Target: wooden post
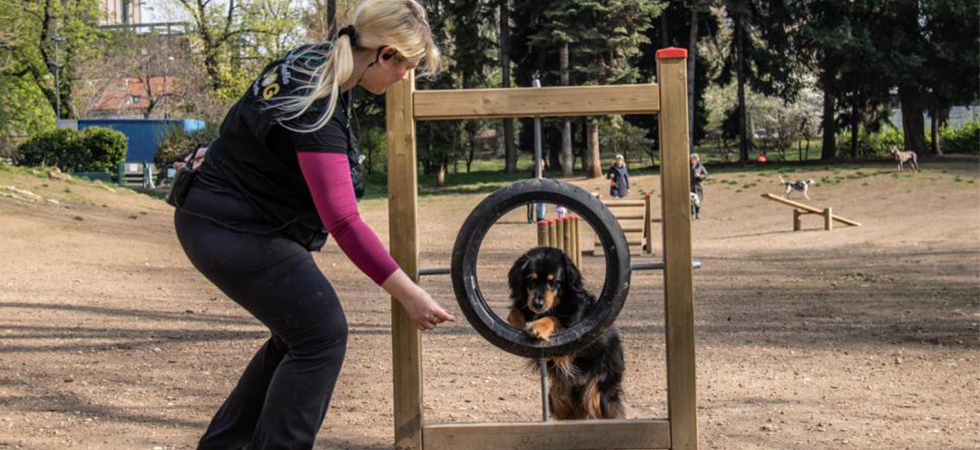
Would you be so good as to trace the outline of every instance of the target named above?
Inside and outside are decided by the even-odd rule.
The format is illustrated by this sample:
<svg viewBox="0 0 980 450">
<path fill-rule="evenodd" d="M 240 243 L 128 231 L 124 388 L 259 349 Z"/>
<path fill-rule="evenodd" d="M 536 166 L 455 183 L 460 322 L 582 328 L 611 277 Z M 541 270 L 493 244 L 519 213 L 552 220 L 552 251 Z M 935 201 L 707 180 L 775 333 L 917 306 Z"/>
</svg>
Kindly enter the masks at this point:
<svg viewBox="0 0 980 450">
<path fill-rule="evenodd" d="M 574 243 L 575 263 L 577 267 L 581 268 L 582 258 L 582 254 L 580 232 L 580 226 L 581 224 L 580 217 L 576 215 L 573 220 L 574 226 Z"/>
<path fill-rule="evenodd" d="M 564 246 L 565 228 L 565 222 L 564 218 L 560 218 L 555 221 L 556 234 L 556 238 L 553 242 L 553 246 L 563 251 L 565 250 Z"/>
<path fill-rule="evenodd" d="M 407 275 L 414 281 L 418 281 L 419 253 L 418 224 L 416 147 L 415 121 L 413 115 L 414 74 L 410 74 L 408 78 L 389 87 L 386 94 L 388 159 L 389 231 L 391 255 Z M 393 394 L 395 446 L 397 450 L 422 450 L 422 377 L 420 333 L 400 304 L 392 298 L 392 328 L 394 389 Z"/>
<path fill-rule="evenodd" d="M 572 233 L 572 227 L 574 226 L 571 218 L 567 216 L 561 220 L 564 222 L 564 231 L 562 239 L 563 249 L 566 254 L 569 258 L 573 258 Z"/>
<path fill-rule="evenodd" d="M 548 246 L 555 247 L 557 248 L 557 230 L 556 219 L 548 219 Z"/>
<path fill-rule="evenodd" d="M 650 255 L 652 252 L 653 239 L 652 234 L 652 199 L 651 193 L 645 193 L 644 198 L 644 213 L 643 236 L 643 252 Z"/>
<path fill-rule="evenodd" d="M 829 231 L 833 230 L 833 216 L 831 207 L 826 207 L 823 212 L 824 218 L 824 222 L 825 230 Z"/>
<path fill-rule="evenodd" d="M 537 222 L 537 240 L 538 246 L 548 246 L 548 221 L 542 220 Z"/>
<path fill-rule="evenodd" d="M 802 216 L 804 212 L 799 209 L 793 209 L 793 231 L 800 231 L 802 227 Z"/>
<path fill-rule="evenodd" d="M 664 278 L 667 342 L 667 379 L 671 450 L 694 450 L 698 448 L 693 287 L 692 224 L 690 218 L 689 132 L 687 94 L 686 50 L 678 48 L 667 48 L 657 51 L 657 71 L 661 102 L 659 118 L 659 131 L 661 147 L 661 178 L 663 249 L 665 266 Z"/>
</svg>

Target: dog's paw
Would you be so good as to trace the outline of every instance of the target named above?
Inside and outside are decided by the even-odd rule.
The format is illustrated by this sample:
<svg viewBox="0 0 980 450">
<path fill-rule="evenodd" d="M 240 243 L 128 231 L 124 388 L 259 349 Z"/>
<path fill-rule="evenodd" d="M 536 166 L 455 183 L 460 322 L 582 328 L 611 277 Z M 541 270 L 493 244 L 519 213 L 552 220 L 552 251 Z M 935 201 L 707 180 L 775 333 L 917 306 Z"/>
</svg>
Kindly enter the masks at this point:
<svg viewBox="0 0 980 450">
<path fill-rule="evenodd" d="M 540 319 L 527 324 L 525 330 L 530 336 L 541 340 L 548 341 L 555 330 L 555 323 L 553 319 L 549 318 L 543 318 L 545 319 Z"/>
</svg>

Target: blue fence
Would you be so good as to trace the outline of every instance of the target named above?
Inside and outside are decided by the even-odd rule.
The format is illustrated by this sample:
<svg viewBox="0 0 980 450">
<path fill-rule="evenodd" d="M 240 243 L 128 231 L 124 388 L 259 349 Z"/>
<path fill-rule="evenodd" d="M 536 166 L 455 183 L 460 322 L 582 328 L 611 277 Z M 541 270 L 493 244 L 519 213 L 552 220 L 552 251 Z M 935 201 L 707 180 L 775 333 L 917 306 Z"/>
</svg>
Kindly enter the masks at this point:
<svg viewBox="0 0 980 450">
<path fill-rule="evenodd" d="M 77 122 L 79 130 L 91 127 L 103 127 L 113 129 L 121 132 L 127 137 L 128 147 L 125 162 L 132 162 L 153 161 L 161 140 L 168 131 L 175 128 L 182 128 L 186 133 L 204 128 L 205 124 L 203 121 L 194 119 L 136 119 L 112 118 L 110 119 L 79 119 Z"/>
</svg>

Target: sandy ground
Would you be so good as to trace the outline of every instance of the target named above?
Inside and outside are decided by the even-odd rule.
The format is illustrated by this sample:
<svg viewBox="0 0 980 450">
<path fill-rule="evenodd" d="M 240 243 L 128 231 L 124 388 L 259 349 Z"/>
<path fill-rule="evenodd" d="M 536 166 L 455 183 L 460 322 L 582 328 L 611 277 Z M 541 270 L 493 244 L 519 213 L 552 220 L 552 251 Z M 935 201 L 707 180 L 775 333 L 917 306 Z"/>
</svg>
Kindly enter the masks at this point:
<svg viewBox="0 0 980 450">
<path fill-rule="evenodd" d="M 809 202 L 864 224 L 823 232 L 820 217 L 805 217 L 803 232 L 792 232 L 791 208 L 759 198 L 765 192 L 779 193 L 775 173 L 717 173 L 709 180 L 702 219 L 695 223 L 695 253 L 705 266 L 695 273 L 699 434 L 704 449 L 980 449 L 980 194 L 977 160 L 926 162 L 920 175 L 898 175 L 890 164 L 795 173 L 790 177 L 817 179 Z M 9 184 L 58 201 L 59 205 L 0 196 L 0 449 L 190 449 L 268 332 L 191 268 L 173 233 L 171 208 L 158 199 L 79 181 L 59 181 L 0 168 L 0 195 Z M 452 295 L 448 276 L 423 279 L 423 286 L 457 315 L 461 322 L 423 335 L 424 417 L 428 423 L 538 420 L 540 413 L 538 380 L 519 359 L 488 344 L 464 321 Z M 390 298 L 361 275 L 331 241 L 316 258 L 345 303 L 351 334 L 344 370 L 317 444 L 317 449 L 390 449 L 392 441 Z M 628 303 L 617 321 L 623 333 L 628 369 L 625 387 L 631 417 L 666 417 L 662 276 L 654 272 L 636 272 Z M 483 194 L 422 197 L 422 268 L 447 266 L 457 228 Z M 502 272 L 535 238 L 519 210 L 496 225 L 481 255 L 480 278 L 489 296 L 505 296 Z M 387 243 L 387 202 L 373 199 L 360 204 L 365 218 Z M 602 260 L 586 257 L 584 270 L 592 287 L 601 286 Z M 660 191 L 657 177 L 636 175 L 633 188 Z M 571 180 L 592 190 L 603 185 L 600 181 Z"/>
</svg>

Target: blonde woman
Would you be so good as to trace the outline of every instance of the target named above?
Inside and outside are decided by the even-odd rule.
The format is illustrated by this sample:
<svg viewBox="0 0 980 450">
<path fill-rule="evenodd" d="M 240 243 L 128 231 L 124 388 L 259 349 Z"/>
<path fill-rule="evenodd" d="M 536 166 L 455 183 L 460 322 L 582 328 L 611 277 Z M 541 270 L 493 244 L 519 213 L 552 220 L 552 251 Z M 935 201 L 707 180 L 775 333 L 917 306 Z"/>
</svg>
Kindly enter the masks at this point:
<svg viewBox="0 0 980 450">
<path fill-rule="evenodd" d="M 222 291 L 270 329 L 271 337 L 254 356 L 231 393 L 217 412 L 199 443 L 199 449 L 311 449 L 328 407 L 346 351 L 347 323 L 337 294 L 309 254 L 323 246 L 328 232 L 361 271 L 399 301 L 418 328 L 428 330 L 453 318 L 397 266 L 376 235 L 360 218 L 356 203 L 358 151 L 348 126 L 347 105 L 343 94 L 358 85 L 378 95 L 420 66 L 426 73 L 438 70 L 440 54 L 433 42 L 424 9 L 414 0 L 364 0 L 356 7 L 351 24 L 341 30 L 334 41 L 299 47 L 266 67 L 225 117 L 218 139 L 210 145 L 202 163 L 195 171 L 187 193 L 177 200 L 175 226 L 180 243 L 193 265 Z"/>
<path fill-rule="evenodd" d="M 623 155 L 617 154 L 613 163 L 607 172 L 606 178 L 611 180 L 610 185 L 610 195 L 615 198 L 619 198 L 627 196 L 630 190 L 628 170 Z"/>
</svg>

